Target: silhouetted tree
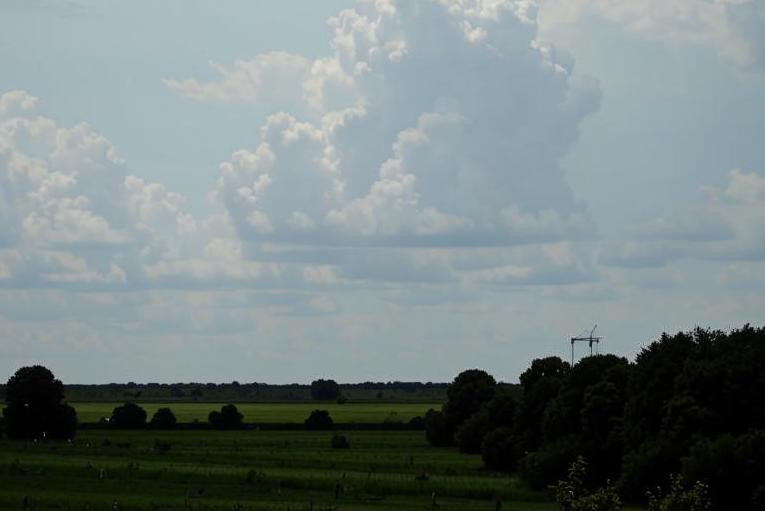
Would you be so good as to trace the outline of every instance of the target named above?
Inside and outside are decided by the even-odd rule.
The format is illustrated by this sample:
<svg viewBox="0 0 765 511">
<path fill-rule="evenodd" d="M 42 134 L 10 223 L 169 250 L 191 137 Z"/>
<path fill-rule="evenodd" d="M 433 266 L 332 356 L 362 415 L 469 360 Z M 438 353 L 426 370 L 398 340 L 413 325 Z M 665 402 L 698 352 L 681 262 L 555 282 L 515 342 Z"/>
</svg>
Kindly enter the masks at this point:
<svg viewBox="0 0 765 511">
<path fill-rule="evenodd" d="M 140 429 L 145 428 L 146 424 L 147 414 L 143 408 L 133 402 L 128 402 L 121 406 L 114 408 L 112 415 L 109 421 L 111 427 L 119 429 Z"/>
<path fill-rule="evenodd" d="M 75 436 L 77 422 L 76 413 L 73 408 L 62 402 L 64 396 L 63 385 L 60 380 L 56 379 L 51 371 L 42 366 L 38 365 L 20 368 L 7 382 L 5 399 L 7 404 L 3 411 L 6 431 L 10 438 L 33 438 L 48 437 L 58 439 L 69 439 Z"/>
<path fill-rule="evenodd" d="M 231 404 L 223 405 L 220 411 L 212 411 L 208 416 L 208 420 L 212 427 L 219 429 L 224 429 L 229 430 L 241 428 L 243 424 L 243 414 L 240 413 L 235 405 Z"/>
<path fill-rule="evenodd" d="M 308 418 L 304 422 L 306 429 L 313 430 L 329 430 L 333 428 L 334 423 L 327 410 L 317 410 L 312 411 Z"/>
<path fill-rule="evenodd" d="M 333 380 L 318 379 L 312 382 L 311 385 L 311 395 L 313 400 L 337 400 L 340 395 L 340 389 L 338 384 Z"/>
<path fill-rule="evenodd" d="M 482 370 L 473 369 L 464 371 L 457 376 L 447 390 L 447 401 L 442 410 L 457 427 L 480 409 L 482 405 L 493 397 L 496 389 L 496 382 L 492 376 Z"/>
<path fill-rule="evenodd" d="M 176 418 L 170 408 L 159 408 L 154 414 L 149 425 L 155 429 L 174 429 L 177 424 Z"/>
</svg>

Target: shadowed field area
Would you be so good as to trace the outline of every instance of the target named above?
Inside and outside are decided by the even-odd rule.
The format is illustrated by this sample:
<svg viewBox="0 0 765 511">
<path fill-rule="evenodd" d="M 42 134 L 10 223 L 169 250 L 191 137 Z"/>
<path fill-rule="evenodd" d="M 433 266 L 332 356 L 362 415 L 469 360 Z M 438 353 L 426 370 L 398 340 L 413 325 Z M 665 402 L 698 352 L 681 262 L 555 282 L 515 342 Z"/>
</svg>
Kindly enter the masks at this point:
<svg viewBox="0 0 765 511">
<path fill-rule="evenodd" d="M 431 509 L 434 491 L 439 509 L 467 510 L 493 510 L 499 497 L 505 510 L 553 510 L 555 506 L 546 502 L 543 494 L 528 490 L 517 479 L 482 471 L 480 457 L 460 455 L 453 449 L 428 447 L 421 432 L 347 432 L 351 449 L 330 449 L 331 432 L 230 432 L 196 431 L 171 432 L 83 431 L 73 443 L 0 442 L 0 509 L 22 509 L 25 498 L 31 509 L 111 509 L 116 501 L 119 510 L 182 509 L 298 510 L 307 509 Z"/>
</svg>

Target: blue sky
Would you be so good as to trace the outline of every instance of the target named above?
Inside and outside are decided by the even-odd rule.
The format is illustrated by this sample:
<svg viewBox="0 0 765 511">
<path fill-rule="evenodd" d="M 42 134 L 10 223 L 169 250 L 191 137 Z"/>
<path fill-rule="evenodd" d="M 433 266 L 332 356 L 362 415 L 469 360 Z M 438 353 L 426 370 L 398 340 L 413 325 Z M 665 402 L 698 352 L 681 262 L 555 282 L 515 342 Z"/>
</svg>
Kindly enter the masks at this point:
<svg viewBox="0 0 765 511">
<path fill-rule="evenodd" d="M 568 354 L 566 339 L 598 323 L 604 350 L 630 356 L 662 332 L 704 326 L 726 329 L 762 319 L 765 268 L 765 5 L 755 0 L 606 1 L 602 0 L 355 2 L 55 2 L 0 2 L 0 327 L 0 377 L 27 363 L 44 363 L 66 381 L 309 381 L 313 379 L 446 381 L 466 367 L 481 367 L 512 382 L 534 357 Z"/>
</svg>

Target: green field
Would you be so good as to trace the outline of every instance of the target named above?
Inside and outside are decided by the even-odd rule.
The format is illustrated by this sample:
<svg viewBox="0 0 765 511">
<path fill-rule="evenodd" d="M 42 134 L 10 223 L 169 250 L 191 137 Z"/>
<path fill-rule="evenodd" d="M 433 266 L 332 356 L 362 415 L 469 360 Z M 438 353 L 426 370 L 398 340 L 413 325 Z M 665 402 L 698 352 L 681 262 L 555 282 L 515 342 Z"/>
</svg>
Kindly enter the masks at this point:
<svg viewBox="0 0 765 511">
<path fill-rule="evenodd" d="M 110 510 L 116 500 L 118 510 L 192 509 L 197 510 L 348 510 L 431 509 L 433 492 L 440 510 L 494 510 L 497 497 L 502 500 L 503 510 L 542 511 L 557 509 L 540 494 L 526 489 L 516 478 L 483 472 L 480 457 L 463 455 L 452 449 L 428 447 L 421 432 L 349 432 L 350 449 L 329 449 L 330 433 L 246 431 L 230 432 L 204 431 L 157 432 L 103 431 L 83 431 L 69 444 L 0 441 L 0 509 L 20 509 L 26 497 L 30 509 Z"/>
<path fill-rule="evenodd" d="M 430 408 L 440 409 L 441 404 L 403 403 L 349 403 L 341 405 L 335 403 L 310 402 L 306 403 L 235 403 L 240 412 L 244 415 L 244 422 L 265 423 L 302 423 L 315 408 L 328 410 L 333 420 L 339 423 L 380 423 L 387 419 L 405 422 L 416 416 L 422 416 Z M 190 402 L 167 402 L 163 403 L 138 403 L 146 410 L 149 420 L 158 407 L 170 407 L 179 422 L 192 422 L 196 420 L 206 422 L 210 411 L 220 409 L 222 403 Z M 75 407 L 80 422 L 97 422 L 103 417 L 111 417 L 112 409 L 124 403 L 76 402 L 70 404 Z"/>
</svg>

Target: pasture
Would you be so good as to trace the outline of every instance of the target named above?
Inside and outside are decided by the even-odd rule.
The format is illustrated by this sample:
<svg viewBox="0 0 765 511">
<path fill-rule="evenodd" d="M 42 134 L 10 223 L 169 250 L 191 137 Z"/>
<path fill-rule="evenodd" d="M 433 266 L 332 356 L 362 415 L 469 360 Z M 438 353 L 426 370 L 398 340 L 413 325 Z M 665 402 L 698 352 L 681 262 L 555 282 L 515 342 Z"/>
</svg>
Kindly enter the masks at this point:
<svg viewBox="0 0 765 511">
<path fill-rule="evenodd" d="M 0 440 L 0 509 L 20 509 L 26 503 L 29 509 L 89 510 L 171 510 L 178 509 L 211 510 L 336 510 L 432 509 L 434 496 L 440 510 L 496 510 L 500 498 L 503 510 L 544 511 L 556 509 L 542 494 L 528 490 L 516 478 L 482 471 L 480 457 L 461 455 L 452 449 L 428 447 L 421 432 L 349 432 L 350 449 L 330 449 L 331 432 L 211 431 L 100 431 L 82 431 L 72 443 L 25 442 Z"/>
<path fill-rule="evenodd" d="M 264 423 L 303 423 L 313 409 L 326 409 L 336 423 L 380 423 L 386 420 L 406 422 L 416 416 L 422 416 L 431 408 L 440 409 L 441 404 L 405 403 L 348 403 L 340 405 L 334 402 L 304 402 L 300 403 L 234 403 L 243 415 L 245 422 Z M 207 422 L 208 415 L 211 411 L 220 409 L 223 403 L 201 402 L 168 402 L 146 403 L 137 403 L 147 411 L 147 421 L 160 407 L 169 407 L 174 413 L 179 423 L 188 423 L 196 421 Z M 83 423 L 98 422 L 102 417 L 109 418 L 115 406 L 120 406 L 123 402 L 75 402 L 70 404 L 76 409 L 79 421 Z"/>
</svg>

